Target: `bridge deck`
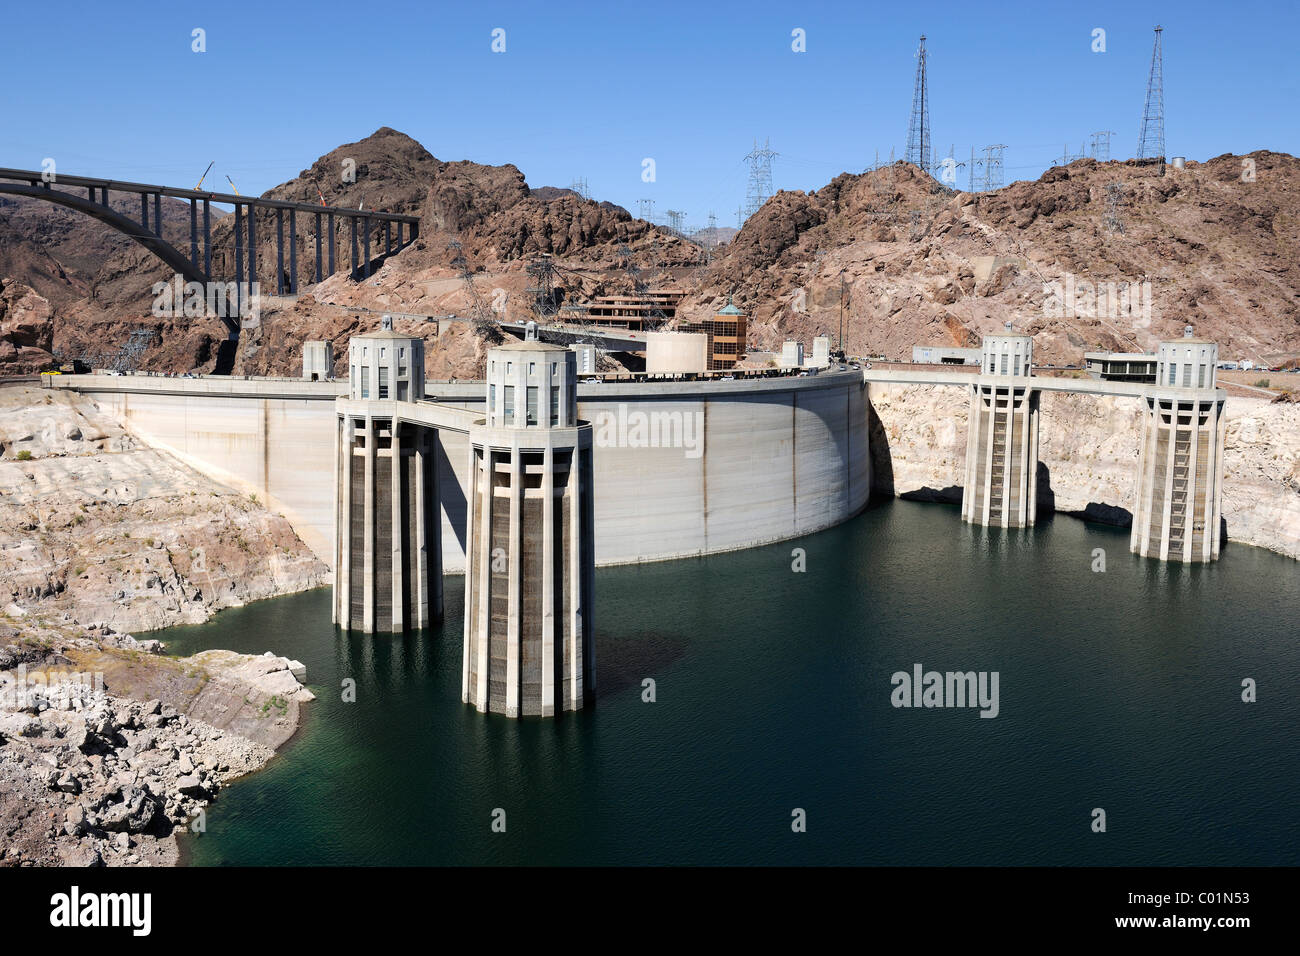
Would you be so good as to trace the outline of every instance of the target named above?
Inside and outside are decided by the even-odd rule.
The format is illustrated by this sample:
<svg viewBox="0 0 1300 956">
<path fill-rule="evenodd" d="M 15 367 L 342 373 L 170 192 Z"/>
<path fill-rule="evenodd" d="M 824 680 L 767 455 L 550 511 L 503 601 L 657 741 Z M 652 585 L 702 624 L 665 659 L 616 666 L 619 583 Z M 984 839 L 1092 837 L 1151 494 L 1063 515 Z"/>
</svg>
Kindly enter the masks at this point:
<svg viewBox="0 0 1300 956">
<path fill-rule="evenodd" d="M 384 221 L 418 224 L 421 218 L 415 215 L 392 213 L 375 210 L 361 210 L 247 196 L 99 178 L 67 175 L 58 172 L 49 187 L 75 187 L 163 196 L 188 200 L 206 200 L 210 202 L 232 205 L 251 205 L 261 208 L 281 209 Z M 0 181 L 24 182 L 36 186 L 45 186 L 43 171 L 0 168 Z"/>
<path fill-rule="evenodd" d="M 612 351 L 646 351 L 646 333 L 618 330 L 564 326 L 538 326 L 538 335 L 541 340 L 564 344 L 590 343 Z M 522 336 L 526 331 L 526 323 L 518 322 L 499 322 L 501 329 Z"/>
</svg>

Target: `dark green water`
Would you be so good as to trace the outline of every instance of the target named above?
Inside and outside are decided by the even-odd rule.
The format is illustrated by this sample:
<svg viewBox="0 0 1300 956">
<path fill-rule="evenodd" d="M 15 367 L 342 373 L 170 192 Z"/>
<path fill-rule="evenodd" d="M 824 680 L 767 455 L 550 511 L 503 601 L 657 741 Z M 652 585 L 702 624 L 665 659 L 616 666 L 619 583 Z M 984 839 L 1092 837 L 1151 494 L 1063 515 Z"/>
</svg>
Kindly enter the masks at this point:
<svg viewBox="0 0 1300 956">
<path fill-rule="evenodd" d="M 1002 864 L 1300 864 L 1300 771 L 1296 741 L 1300 723 L 1300 565 L 1259 549 L 1229 545 L 1217 565 L 1187 568 L 1134 558 L 1127 553 L 1127 533 L 1059 517 L 1024 533 L 965 527 L 956 508 L 889 501 L 836 529 L 785 544 L 710 558 L 597 571 L 597 707 L 552 721 L 489 718 L 460 703 L 463 581 L 447 578 L 446 628 L 403 638 L 341 635 L 331 625 L 328 589 L 264 602 L 160 635 L 174 654 L 214 647 L 297 656 L 317 697 L 296 740 L 265 770 L 233 785 L 209 808 L 207 833 L 186 845 L 197 864 L 677 863 Z M 890 676 L 919 662 L 928 670 L 998 671 L 1000 714 L 983 720 L 976 709 L 895 709 Z M 1244 677 L 1258 681 L 1258 703 L 1240 701 Z M 493 808 L 506 809 L 507 833 L 491 832 Z M 790 570 L 795 546 L 807 550 L 807 572 Z M 1107 833 L 1090 831 L 1095 807 L 1107 811 Z M 807 833 L 791 832 L 792 809 L 807 813 Z M 642 702 L 642 679 L 656 680 L 657 703 Z M 357 702 L 341 702 L 341 681 L 357 682 Z M 1107 572 L 1091 571 L 1095 548 L 1106 549 Z"/>
</svg>

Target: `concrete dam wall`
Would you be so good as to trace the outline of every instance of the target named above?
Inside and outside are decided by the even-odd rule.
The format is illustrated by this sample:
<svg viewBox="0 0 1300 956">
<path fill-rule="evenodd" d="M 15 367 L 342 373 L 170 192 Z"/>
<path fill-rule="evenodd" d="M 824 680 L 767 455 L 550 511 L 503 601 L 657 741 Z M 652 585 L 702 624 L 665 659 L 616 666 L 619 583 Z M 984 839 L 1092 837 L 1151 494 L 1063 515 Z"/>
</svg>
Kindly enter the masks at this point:
<svg viewBox="0 0 1300 956">
<path fill-rule="evenodd" d="M 579 386 L 578 416 L 594 424 L 595 559 L 598 566 L 660 560 L 733 550 L 800 536 L 846 521 L 866 505 L 872 482 L 866 387 L 859 373 L 847 372 L 775 379 L 677 383 L 604 383 Z M 336 423 L 335 399 L 346 391 L 346 383 L 287 380 L 84 375 L 51 377 L 52 387 L 73 388 L 94 398 L 148 443 L 170 451 L 197 469 L 260 499 L 285 515 L 316 555 L 332 565 Z M 442 429 L 438 463 L 442 502 L 444 571 L 463 572 L 469 443 L 465 434 Z M 473 410 L 484 408 L 483 383 L 429 383 L 425 391 L 431 400 Z"/>
</svg>

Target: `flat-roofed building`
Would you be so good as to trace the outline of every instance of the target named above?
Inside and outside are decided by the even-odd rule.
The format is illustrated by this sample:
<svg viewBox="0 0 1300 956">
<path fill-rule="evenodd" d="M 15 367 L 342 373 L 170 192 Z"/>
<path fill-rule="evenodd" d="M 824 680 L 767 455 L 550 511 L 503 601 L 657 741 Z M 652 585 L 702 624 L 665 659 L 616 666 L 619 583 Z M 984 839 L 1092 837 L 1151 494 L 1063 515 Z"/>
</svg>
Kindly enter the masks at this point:
<svg viewBox="0 0 1300 956">
<path fill-rule="evenodd" d="M 303 379 L 309 381 L 324 381 L 332 379 L 334 358 L 332 344 L 328 341 L 304 341 L 303 346 Z"/>
<path fill-rule="evenodd" d="M 813 339 L 813 347 L 812 356 L 808 363 L 811 367 L 826 368 L 831 364 L 830 353 L 830 338 L 827 336 L 818 336 Z"/>
<path fill-rule="evenodd" d="M 734 368 L 746 351 L 747 339 L 747 316 L 735 305 L 730 295 L 727 304 L 710 318 L 699 322 L 684 322 L 679 331 L 705 333 L 709 339 L 708 370 L 729 370 Z"/>
<path fill-rule="evenodd" d="M 1086 370 L 1090 377 L 1101 380 L 1150 384 L 1155 384 L 1157 358 L 1155 354 L 1139 353 L 1087 352 L 1084 356 Z"/>
<path fill-rule="evenodd" d="M 795 340 L 788 340 L 783 343 L 780 364 L 780 368 L 801 368 L 804 363 L 804 352 L 802 343 Z"/>
<path fill-rule="evenodd" d="M 598 372 L 597 357 L 597 348 L 594 344 L 584 343 L 580 343 L 568 346 L 576 354 L 576 371 L 578 375 L 594 375 Z"/>
<path fill-rule="evenodd" d="M 912 363 L 919 364 L 979 365 L 982 353 L 980 349 L 948 346 L 924 346 L 918 345 L 913 347 L 912 354 Z"/>
</svg>

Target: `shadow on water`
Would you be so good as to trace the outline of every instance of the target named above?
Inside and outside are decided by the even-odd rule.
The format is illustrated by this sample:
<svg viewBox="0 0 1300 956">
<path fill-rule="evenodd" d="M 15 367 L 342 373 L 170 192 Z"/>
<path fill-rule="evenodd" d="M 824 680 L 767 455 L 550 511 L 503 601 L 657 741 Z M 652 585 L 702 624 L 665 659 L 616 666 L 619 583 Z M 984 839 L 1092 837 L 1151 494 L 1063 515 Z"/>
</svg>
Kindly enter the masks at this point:
<svg viewBox="0 0 1300 956">
<path fill-rule="evenodd" d="M 687 656 L 687 641 L 682 635 L 653 631 L 640 631 L 628 633 L 597 633 L 597 700 L 600 701 L 634 687 L 640 688 L 647 675 L 658 675 Z"/>
</svg>

